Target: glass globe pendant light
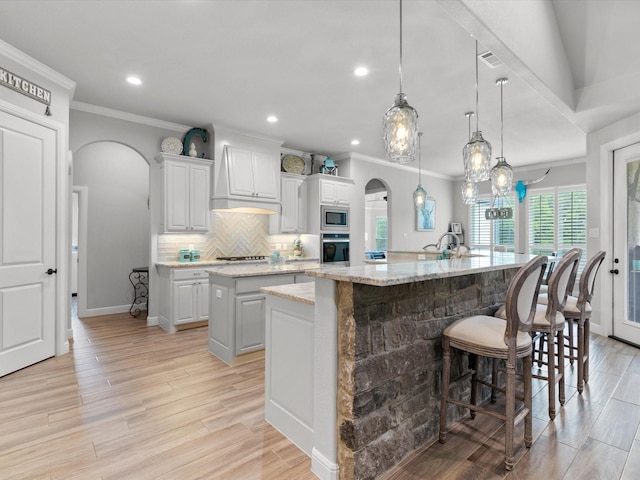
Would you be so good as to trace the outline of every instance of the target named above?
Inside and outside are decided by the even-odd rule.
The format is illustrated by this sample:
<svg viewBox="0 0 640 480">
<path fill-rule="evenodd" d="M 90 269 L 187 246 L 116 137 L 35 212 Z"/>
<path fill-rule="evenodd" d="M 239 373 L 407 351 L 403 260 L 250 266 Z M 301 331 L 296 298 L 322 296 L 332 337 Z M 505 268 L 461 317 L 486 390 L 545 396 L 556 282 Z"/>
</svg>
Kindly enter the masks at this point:
<svg viewBox="0 0 640 480">
<path fill-rule="evenodd" d="M 471 138 L 463 149 L 463 155 L 466 180 L 470 182 L 476 182 L 489 180 L 490 176 L 491 160 L 491 144 L 482 137 L 482 134 L 478 127 L 478 42 L 476 39 L 475 56 L 475 65 L 476 113 L 476 129 Z"/>
<path fill-rule="evenodd" d="M 414 162 L 416 153 L 418 133 L 418 115 L 416 110 L 407 103 L 406 95 L 402 91 L 402 0 L 400 0 L 400 60 L 399 65 L 400 87 L 400 92 L 396 95 L 394 104 L 384 115 L 383 123 L 385 151 L 388 160 L 393 163 L 404 164 Z"/>
<path fill-rule="evenodd" d="M 427 195 L 426 191 L 423 187 L 421 183 L 421 138 L 423 133 L 419 131 L 418 136 L 418 147 L 419 169 L 419 182 L 417 187 L 413 194 L 414 205 L 416 209 L 420 209 L 424 206 Z"/>
<path fill-rule="evenodd" d="M 471 205 L 477 203 L 478 193 L 477 185 L 475 182 L 465 181 L 462 185 L 461 191 L 464 205 Z M 468 133 L 469 139 L 471 136 L 470 125 L 471 121 L 471 117 L 474 116 L 474 112 L 466 112 L 465 115 L 468 119 Z"/>
<path fill-rule="evenodd" d="M 498 163 L 491 169 L 491 180 L 492 192 L 494 196 L 506 196 L 511 190 L 513 182 L 513 171 L 511 166 L 507 163 L 503 153 L 503 85 L 508 82 L 508 78 L 501 78 L 496 81 L 496 84 L 500 85 L 501 93 L 501 156 L 497 157 Z"/>
</svg>

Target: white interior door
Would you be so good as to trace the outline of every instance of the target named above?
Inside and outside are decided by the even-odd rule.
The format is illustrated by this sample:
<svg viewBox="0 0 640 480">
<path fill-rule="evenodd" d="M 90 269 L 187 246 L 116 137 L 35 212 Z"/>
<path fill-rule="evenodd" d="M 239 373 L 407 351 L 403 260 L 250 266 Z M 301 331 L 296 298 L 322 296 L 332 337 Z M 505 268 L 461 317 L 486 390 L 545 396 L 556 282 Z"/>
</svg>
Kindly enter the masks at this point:
<svg viewBox="0 0 640 480">
<path fill-rule="evenodd" d="M 614 227 L 613 238 L 614 247 L 613 258 L 613 336 L 640 346 L 640 143 L 618 150 L 614 151 L 614 199 L 613 222 Z"/>
<path fill-rule="evenodd" d="M 56 199 L 55 194 L 56 150 L 56 132 L 0 110 L 0 377 L 7 374 L 55 355 L 56 311 L 55 299 L 56 287 L 55 244 Z M 52 268 L 52 274 L 45 273 Z"/>
</svg>

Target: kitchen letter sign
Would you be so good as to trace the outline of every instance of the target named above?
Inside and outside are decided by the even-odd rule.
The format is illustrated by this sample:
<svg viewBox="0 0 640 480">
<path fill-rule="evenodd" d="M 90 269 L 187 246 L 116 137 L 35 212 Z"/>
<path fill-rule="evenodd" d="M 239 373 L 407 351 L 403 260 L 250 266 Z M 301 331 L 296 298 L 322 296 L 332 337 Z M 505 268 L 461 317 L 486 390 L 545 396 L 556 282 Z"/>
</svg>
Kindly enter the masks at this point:
<svg viewBox="0 0 640 480">
<path fill-rule="evenodd" d="M 47 105 L 45 113 L 47 115 L 51 115 L 49 107 L 51 104 L 51 92 L 33 83 L 2 68 L 0 68 L 0 84 L 1 84 L 15 91 Z"/>
</svg>

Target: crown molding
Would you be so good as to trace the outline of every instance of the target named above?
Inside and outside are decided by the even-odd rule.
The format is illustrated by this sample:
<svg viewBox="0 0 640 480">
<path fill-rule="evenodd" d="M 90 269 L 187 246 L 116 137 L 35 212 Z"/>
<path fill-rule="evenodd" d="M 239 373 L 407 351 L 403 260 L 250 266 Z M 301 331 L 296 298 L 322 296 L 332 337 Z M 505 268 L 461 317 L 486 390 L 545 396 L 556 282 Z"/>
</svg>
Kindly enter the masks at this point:
<svg viewBox="0 0 640 480">
<path fill-rule="evenodd" d="M 76 88 L 76 83 L 68 78 L 42 63 L 29 56 L 23 52 L 5 42 L 0 39 L 0 53 L 8 58 L 38 74 L 69 91 L 72 98 Z"/>
<path fill-rule="evenodd" d="M 561 160 L 553 162 L 547 162 L 536 164 L 530 164 L 525 166 L 519 167 L 512 167 L 514 171 L 514 174 L 518 173 L 518 174 L 531 171 L 538 170 L 542 170 L 550 168 L 574 165 L 581 164 L 586 164 L 586 158 L 576 158 L 574 159 Z M 465 177 L 461 175 L 454 178 L 455 181 L 464 181 Z"/>
<path fill-rule="evenodd" d="M 272 137 L 270 137 L 255 133 L 241 130 L 236 128 L 230 127 L 224 125 L 213 123 L 212 125 L 216 135 L 221 134 L 224 132 L 231 134 L 239 135 L 243 136 L 264 142 L 274 143 L 281 147 L 285 140 Z"/>
<path fill-rule="evenodd" d="M 354 152 L 348 152 L 331 157 L 335 160 L 344 160 L 349 158 L 361 161 L 364 161 L 393 168 L 405 170 L 418 173 L 419 168 L 411 165 L 399 164 L 395 164 L 379 158 L 366 155 Z M 422 169 L 421 174 L 430 177 L 450 181 L 454 181 L 455 177 Z"/>
<path fill-rule="evenodd" d="M 193 127 L 184 125 L 130 113 L 109 108 L 76 101 L 72 101 L 70 105 L 70 109 L 85 112 L 131 122 L 168 130 L 180 132 L 186 132 Z"/>
</svg>

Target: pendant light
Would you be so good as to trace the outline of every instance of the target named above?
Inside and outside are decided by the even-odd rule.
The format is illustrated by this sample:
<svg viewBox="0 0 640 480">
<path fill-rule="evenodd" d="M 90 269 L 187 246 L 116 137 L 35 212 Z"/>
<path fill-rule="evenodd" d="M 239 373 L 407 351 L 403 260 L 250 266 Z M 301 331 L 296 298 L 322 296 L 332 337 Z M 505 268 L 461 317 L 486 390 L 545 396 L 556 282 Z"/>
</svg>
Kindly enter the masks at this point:
<svg viewBox="0 0 640 480">
<path fill-rule="evenodd" d="M 496 85 L 500 85 L 501 117 L 501 135 L 500 139 L 501 143 L 501 156 L 497 157 L 498 163 L 491 169 L 491 180 L 492 192 L 494 196 L 505 196 L 511 191 L 513 180 L 513 171 L 511 166 L 507 163 L 503 153 L 503 85 L 508 82 L 508 78 L 501 78 L 496 81 Z"/>
<path fill-rule="evenodd" d="M 478 43 L 476 39 L 475 54 L 475 65 L 476 113 L 476 129 L 471 138 L 463 149 L 463 154 L 466 180 L 470 182 L 475 182 L 490 180 L 491 157 L 491 144 L 487 141 L 483 139 L 481 131 L 478 128 L 478 54 Z"/>
<path fill-rule="evenodd" d="M 420 132 L 418 134 L 418 147 L 419 169 L 419 182 L 417 187 L 413 194 L 414 205 L 416 209 L 420 209 L 424 207 L 425 201 L 427 196 L 427 192 L 423 187 L 421 183 L 421 138 L 424 133 Z"/>
<path fill-rule="evenodd" d="M 385 113 L 383 121 L 385 152 L 388 160 L 393 163 L 405 164 L 413 162 L 415 159 L 418 135 L 418 115 L 416 110 L 407 103 L 406 95 L 402 91 L 402 0 L 400 0 L 400 60 L 399 64 L 400 92 L 396 95 L 394 105 Z"/>
<path fill-rule="evenodd" d="M 478 194 L 477 183 L 468 181 L 464 181 L 462 185 L 461 191 L 464 205 L 472 205 L 477 202 Z M 474 112 L 466 112 L 465 115 L 468 119 L 468 138 L 472 137 L 471 136 L 471 117 L 474 116 Z"/>
</svg>

